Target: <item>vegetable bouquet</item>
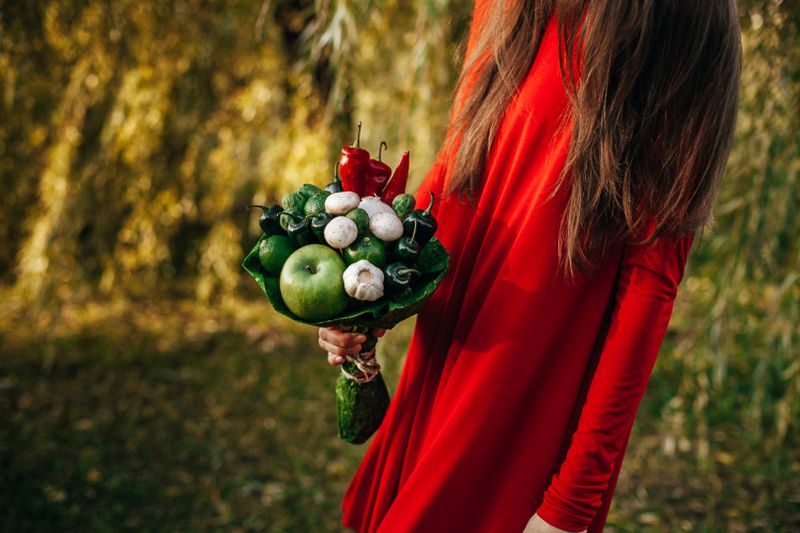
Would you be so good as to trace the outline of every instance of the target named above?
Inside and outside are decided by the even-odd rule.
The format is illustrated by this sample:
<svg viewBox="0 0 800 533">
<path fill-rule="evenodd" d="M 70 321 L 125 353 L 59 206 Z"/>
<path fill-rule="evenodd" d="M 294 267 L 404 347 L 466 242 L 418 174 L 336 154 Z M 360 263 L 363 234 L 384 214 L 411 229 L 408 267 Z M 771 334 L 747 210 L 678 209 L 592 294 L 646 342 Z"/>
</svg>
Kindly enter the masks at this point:
<svg viewBox="0 0 800 533">
<path fill-rule="evenodd" d="M 243 267 L 258 283 L 276 311 L 298 322 L 315 326 L 346 325 L 368 337 L 359 354 L 347 356 L 336 384 L 336 393 L 340 438 L 351 443 L 363 443 L 377 430 L 389 405 L 389 395 L 375 356 L 376 338 L 369 334 L 372 328 L 391 328 L 404 319 L 417 313 L 440 283 L 449 265 L 449 253 L 434 236 L 438 225 L 431 212 L 435 199 L 431 192 L 429 205 L 424 209 L 416 209 L 414 197 L 405 193 L 409 167 L 409 152 L 405 152 L 394 172 L 380 159 L 386 142 L 380 144 L 377 161 L 360 145 L 361 123 L 354 146 L 344 146 L 333 180 L 323 190 L 309 183 L 283 197 L 280 206 L 252 206 L 263 209 L 259 222 L 263 234 L 243 262 Z"/>
</svg>

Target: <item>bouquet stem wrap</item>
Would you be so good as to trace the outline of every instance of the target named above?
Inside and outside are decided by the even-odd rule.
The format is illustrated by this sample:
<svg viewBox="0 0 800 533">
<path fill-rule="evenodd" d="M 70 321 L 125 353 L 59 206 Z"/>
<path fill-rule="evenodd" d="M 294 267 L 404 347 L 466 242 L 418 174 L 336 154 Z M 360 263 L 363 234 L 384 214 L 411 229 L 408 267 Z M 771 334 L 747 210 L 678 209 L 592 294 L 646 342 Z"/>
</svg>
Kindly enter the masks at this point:
<svg viewBox="0 0 800 533">
<path fill-rule="evenodd" d="M 342 374 L 338 377 L 335 389 L 338 415 L 339 436 L 342 440 L 354 444 L 364 443 L 379 427 L 387 411 L 390 401 L 389 393 L 375 358 L 374 352 L 377 339 L 369 333 L 369 328 L 362 326 L 356 326 L 351 330 L 355 333 L 364 333 L 368 339 L 362 346 L 363 351 L 354 358 L 350 358 L 341 366 Z"/>
</svg>

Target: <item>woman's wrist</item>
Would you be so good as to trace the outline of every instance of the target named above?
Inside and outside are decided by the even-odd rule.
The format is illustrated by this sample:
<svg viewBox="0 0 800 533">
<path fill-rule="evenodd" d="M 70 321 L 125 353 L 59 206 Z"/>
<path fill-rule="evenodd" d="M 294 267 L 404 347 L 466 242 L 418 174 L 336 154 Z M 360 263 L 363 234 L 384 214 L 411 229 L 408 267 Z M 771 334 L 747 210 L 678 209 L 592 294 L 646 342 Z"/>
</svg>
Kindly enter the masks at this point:
<svg viewBox="0 0 800 533">
<path fill-rule="evenodd" d="M 561 529 L 548 523 L 537 514 L 536 512 L 529 521 L 524 529 L 523 533 L 572 533 L 567 530 Z M 585 529 L 579 533 L 586 533 Z"/>
</svg>

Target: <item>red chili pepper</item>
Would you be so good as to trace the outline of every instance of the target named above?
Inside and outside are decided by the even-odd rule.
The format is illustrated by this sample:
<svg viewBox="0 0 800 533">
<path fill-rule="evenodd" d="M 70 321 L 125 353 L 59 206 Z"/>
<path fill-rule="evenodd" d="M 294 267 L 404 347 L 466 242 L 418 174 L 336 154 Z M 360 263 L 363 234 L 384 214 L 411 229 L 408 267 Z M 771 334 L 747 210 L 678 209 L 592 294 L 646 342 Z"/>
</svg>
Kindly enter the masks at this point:
<svg viewBox="0 0 800 533">
<path fill-rule="evenodd" d="M 403 155 L 391 178 L 384 188 L 380 195 L 381 199 L 384 203 L 391 204 L 394 197 L 405 192 L 409 170 L 409 158 L 410 154 L 407 150 Z"/>
<path fill-rule="evenodd" d="M 378 195 L 388 182 L 392 173 L 392 168 L 381 160 L 382 150 L 388 147 L 386 142 L 382 141 L 379 147 L 378 160 L 371 159 L 369 163 L 369 175 L 363 189 L 363 196 L 374 195 Z"/>
<path fill-rule="evenodd" d="M 357 139 L 353 146 L 344 146 L 341 151 L 342 155 L 340 160 L 339 169 L 339 173 L 342 183 L 343 190 L 355 192 L 360 196 L 364 196 L 364 187 L 368 180 L 370 169 L 370 155 L 368 151 L 360 148 L 360 136 L 362 124 L 359 121 L 358 128 Z"/>
</svg>

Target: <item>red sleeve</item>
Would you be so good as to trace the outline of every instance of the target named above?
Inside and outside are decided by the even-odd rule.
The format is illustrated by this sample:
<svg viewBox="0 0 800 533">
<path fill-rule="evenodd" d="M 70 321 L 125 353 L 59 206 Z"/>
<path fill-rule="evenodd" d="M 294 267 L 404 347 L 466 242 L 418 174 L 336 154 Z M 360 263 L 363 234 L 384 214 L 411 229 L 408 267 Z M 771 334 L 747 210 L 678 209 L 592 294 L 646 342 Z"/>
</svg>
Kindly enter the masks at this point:
<svg viewBox="0 0 800 533">
<path fill-rule="evenodd" d="M 582 531 L 589 527 L 602 503 L 601 499 L 609 486 L 614 468 L 624 451 L 636 413 L 668 326 L 678 285 L 683 276 L 685 263 L 693 238 L 690 234 L 683 237 L 664 237 L 647 246 L 627 246 L 624 251 L 610 324 L 576 429 L 559 472 L 554 475 L 537 512 L 542 519 L 554 526 L 569 531 Z"/>
</svg>

